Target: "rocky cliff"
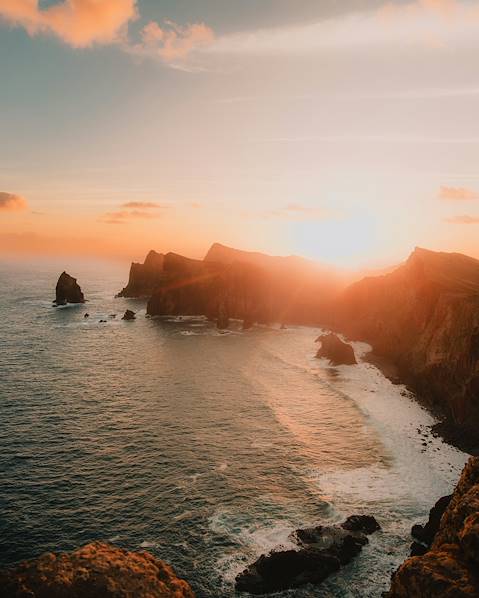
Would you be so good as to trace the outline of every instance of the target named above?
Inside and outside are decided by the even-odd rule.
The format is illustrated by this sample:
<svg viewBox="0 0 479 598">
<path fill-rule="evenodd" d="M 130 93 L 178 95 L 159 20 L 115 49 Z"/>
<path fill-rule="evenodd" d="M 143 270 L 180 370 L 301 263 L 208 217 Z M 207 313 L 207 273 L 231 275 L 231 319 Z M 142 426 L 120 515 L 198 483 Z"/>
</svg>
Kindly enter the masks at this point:
<svg viewBox="0 0 479 598">
<path fill-rule="evenodd" d="M 351 338 L 369 342 L 377 354 L 385 356 L 395 362 L 404 379 L 416 389 L 420 395 L 443 412 L 459 436 L 468 437 L 468 444 L 479 446 L 478 424 L 479 420 L 479 261 L 460 254 L 434 252 L 417 248 L 404 264 L 391 273 L 383 276 L 366 278 L 348 288 L 336 304 L 333 319 L 334 325 Z"/>
<path fill-rule="evenodd" d="M 338 289 L 340 283 L 329 271 L 310 261 L 293 256 L 287 257 L 276 257 L 258 253 L 241 251 L 214 243 L 203 260 L 194 260 L 174 253 L 160 254 L 151 251 L 143 264 L 132 264 L 128 284 L 118 295 L 128 297 L 151 296 L 147 311 L 151 315 L 205 315 L 226 322 L 229 317 L 243 319 L 248 326 L 254 322 L 286 322 L 302 324 L 317 324 L 326 304 Z"/>
<path fill-rule="evenodd" d="M 118 294 L 118 296 L 125 297 L 149 297 L 161 283 L 163 278 L 164 255 L 151 250 L 146 257 L 143 264 L 134 262 L 131 264 L 128 283 Z"/>
<path fill-rule="evenodd" d="M 77 280 L 64 271 L 59 278 L 56 285 L 56 295 L 54 303 L 58 306 L 61 305 L 65 305 L 68 303 L 84 303 L 85 299 L 80 287 L 77 282 Z"/>
<path fill-rule="evenodd" d="M 170 566 L 146 552 L 129 552 L 104 543 L 96 542 L 87 545 L 71 553 L 47 553 L 36 559 L 24 562 L 11 569 L 0 572 L 0 583 L 1 595 L 7 598 L 98 598 L 194 598 L 194 593 L 187 582 L 177 577 Z"/>
<path fill-rule="evenodd" d="M 386 598 L 469 598 L 479 596 L 479 458 L 475 457 L 470 459 L 463 471 L 448 507 L 442 516 L 438 531 L 434 538 L 431 549 L 422 556 L 413 557 L 405 561 L 392 577 L 391 589 Z"/>
</svg>

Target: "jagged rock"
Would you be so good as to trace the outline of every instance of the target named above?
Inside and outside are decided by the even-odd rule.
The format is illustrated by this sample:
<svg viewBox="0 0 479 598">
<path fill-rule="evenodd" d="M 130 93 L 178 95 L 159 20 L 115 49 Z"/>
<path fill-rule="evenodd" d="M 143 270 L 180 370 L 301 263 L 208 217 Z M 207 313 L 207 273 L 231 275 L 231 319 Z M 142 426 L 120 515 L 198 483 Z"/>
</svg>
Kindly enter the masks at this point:
<svg viewBox="0 0 479 598">
<path fill-rule="evenodd" d="M 472 457 L 467 463 L 450 501 L 440 520 L 439 528 L 432 543 L 431 549 L 422 556 L 415 556 L 407 559 L 393 575 L 390 590 L 387 594 L 387 598 L 470 598 L 479 597 L 479 457 Z"/>
<path fill-rule="evenodd" d="M 143 264 L 137 263 L 131 263 L 128 285 L 120 291 L 117 296 L 134 298 L 151 296 L 156 289 L 161 285 L 165 277 L 164 266 L 164 255 L 151 250 L 146 257 Z"/>
<path fill-rule="evenodd" d="M 90 317 L 89 313 L 85 313 L 84 316 L 84 318 L 89 318 Z"/>
<path fill-rule="evenodd" d="M 64 271 L 60 276 L 57 282 L 56 289 L 56 295 L 55 302 L 57 306 L 64 305 L 68 303 L 76 304 L 85 302 L 84 296 L 79 285 L 78 286 L 77 279 L 72 277 Z"/>
<path fill-rule="evenodd" d="M 131 310 L 127 309 L 124 314 L 122 318 L 122 320 L 125 320 L 130 321 L 136 319 L 136 313 Z"/>
<path fill-rule="evenodd" d="M 376 526 L 372 526 L 372 520 L 367 520 L 362 516 L 352 516 L 340 526 L 320 526 L 297 530 L 289 537 L 299 546 L 298 550 L 274 551 L 267 555 L 263 555 L 236 577 L 236 589 L 254 594 L 261 594 L 275 592 L 287 589 L 296 588 L 308 583 L 318 584 L 325 580 L 330 574 L 338 570 L 353 559 L 368 542 L 367 536 L 359 531 L 349 531 L 344 526 L 350 525 L 356 527 L 361 526 L 366 529 L 380 529 L 376 521 Z"/>
<path fill-rule="evenodd" d="M 194 593 L 187 582 L 177 577 L 170 566 L 146 552 L 131 552 L 100 542 L 94 542 L 70 553 L 47 553 L 37 559 L 23 562 L 9 570 L 0 571 L 0 586 L 3 596 L 10 598 L 180 598 L 194 598 Z"/>
<path fill-rule="evenodd" d="M 411 557 L 420 554 L 420 548 L 414 544 L 418 542 L 423 545 L 428 549 L 430 548 L 437 532 L 438 532 L 442 516 L 447 508 L 452 498 L 452 495 L 447 495 L 439 499 L 430 511 L 428 522 L 424 525 L 416 524 L 412 527 L 411 534 L 416 541 L 411 548 Z M 412 554 L 413 549 L 416 554 Z"/>
<path fill-rule="evenodd" d="M 324 357 L 328 359 L 332 365 L 352 365 L 357 363 L 352 346 L 344 342 L 335 334 L 330 333 L 319 336 L 316 340 L 316 342 L 321 342 L 321 346 L 316 355 L 319 358 Z"/>
<path fill-rule="evenodd" d="M 349 531 L 360 532 L 367 534 L 371 534 L 381 529 L 380 525 L 374 517 L 369 515 L 352 515 L 347 518 L 346 521 L 341 524 L 342 528 Z"/>
<path fill-rule="evenodd" d="M 479 449 L 479 305 L 479 260 L 461 254 L 437 252 L 417 248 L 404 264 L 389 274 L 366 278 L 348 288 L 335 304 L 334 326 L 352 338 L 370 343 L 375 353 L 389 359 L 397 367 L 403 381 L 437 409 L 441 408 L 449 426 L 443 424 L 438 429 L 459 446 L 473 453 Z"/>
</svg>

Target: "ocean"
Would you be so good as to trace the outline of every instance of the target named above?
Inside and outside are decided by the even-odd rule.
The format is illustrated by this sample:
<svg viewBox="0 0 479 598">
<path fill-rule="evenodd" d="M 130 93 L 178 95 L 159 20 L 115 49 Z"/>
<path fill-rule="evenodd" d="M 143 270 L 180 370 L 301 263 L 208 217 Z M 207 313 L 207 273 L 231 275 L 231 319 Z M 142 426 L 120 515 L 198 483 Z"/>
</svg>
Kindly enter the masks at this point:
<svg viewBox="0 0 479 598">
<path fill-rule="evenodd" d="M 114 298 L 127 281 L 128 265 L 74 261 L 59 258 L 49 262 L 0 261 L 0 566 L 55 550 L 70 550 L 93 540 L 107 541 L 131 550 L 147 550 L 170 563 L 179 575 L 188 580 L 199 598 L 234 596 L 234 576 L 261 554 L 279 546 L 290 547 L 289 534 L 298 527 L 337 522 L 354 513 L 374 514 L 382 526 L 359 557 L 321 585 L 278 594 L 283 597 L 379 597 L 388 586 L 390 575 L 408 554 L 411 525 L 424 519 L 437 498 L 452 491 L 467 455 L 426 433 L 434 420 L 401 385 L 393 385 L 376 367 L 363 359 L 369 346 L 354 342 L 358 365 L 335 367 L 315 358 L 319 328 L 271 326 L 241 332 L 239 323 L 224 335 L 203 318 L 146 319 L 146 301 Z M 52 307 L 56 280 L 63 269 L 77 278 L 89 302 L 80 306 Z M 121 321 L 121 316 L 127 307 L 138 313 L 136 321 Z"/>
</svg>

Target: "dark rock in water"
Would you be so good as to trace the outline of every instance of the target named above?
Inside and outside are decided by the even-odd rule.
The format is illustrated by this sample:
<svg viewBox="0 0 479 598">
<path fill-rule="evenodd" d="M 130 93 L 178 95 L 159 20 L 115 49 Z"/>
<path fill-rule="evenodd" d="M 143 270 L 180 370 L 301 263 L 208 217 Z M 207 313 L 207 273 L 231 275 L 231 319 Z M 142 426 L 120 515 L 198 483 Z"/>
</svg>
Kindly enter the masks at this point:
<svg viewBox="0 0 479 598">
<path fill-rule="evenodd" d="M 116 318 L 117 314 L 109 314 L 109 317 L 112 318 Z"/>
<path fill-rule="evenodd" d="M 78 286 L 77 280 L 65 272 L 63 272 L 59 278 L 56 287 L 56 295 L 55 302 L 57 306 L 64 305 L 68 303 L 76 304 L 85 302 L 84 296 L 79 285 Z"/>
<path fill-rule="evenodd" d="M 0 571 L 0 581 L 1 595 L 10 598 L 123 598 L 129 597 L 142 598 L 194 598 L 194 593 L 187 582 L 177 577 L 169 565 L 146 552 L 130 552 L 104 543 L 96 542 L 87 545 L 71 553 L 47 553 L 34 560 L 22 562 L 11 569 Z"/>
<path fill-rule="evenodd" d="M 101 319 L 100 318 L 99 323 L 107 323 L 107 320 Z"/>
<path fill-rule="evenodd" d="M 352 346 L 344 342 L 335 334 L 330 333 L 328 334 L 319 336 L 316 340 L 316 342 L 321 342 L 321 346 L 316 355 L 319 358 L 324 357 L 328 359 L 332 365 L 352 365 L 357 363 Z"/>
<path fill-rule="evenodd" d="M 448 506 L 452 498 L 452 495 L 447 495 L 439 499 L 430 511 L 427 523 L 423 526 L 419 524 L 414 525 L 411 530 L 411 534 L 415 541 L 422 544 L 428 549 L 430 548 L 439 529 L 442 517 Z M 419 550 L 416 546 L 414 548 L 416 552 Z M 414 556 L 412 552 L 410 556 Z"/>
<path fill-rule="evenodd" d="M 84 318 L 89 318 L 89 316 L 90 318 L 89 313 L 85 313 L 84 316 Z"/>
<path fill-rule="evenodd" d="M 374 517 L 369 515 L 352 515 L 347 518 L 346 521 L 341 524 L 342 528 L 349 531 L 361 532 L 367 534 L 371 534 L 381 529 L 380 525 Z"/>
<path fill-rule="evenodd" d="M 122 318 L 122 320 L 125 320 L 130 321 L 136 319 L 136 313 L 131 310 L 127 309 L 124 314 Z"/>
<path fill-rule="evenodd" d="M 298 545 L 299 550 L 274 551 L 267 555 L 263 555 L 254 563 L 236 577 L 236 589 L 254 594 L 261 594 L 296 588 L 308 583 L 318 584 L 325 580 L 330 574 L 335 572 L 354 558 L 368 542 L 367 536 L 359 531 L 350 531 L 343 526 L 350 525 L 359 527 L 361 521 L 362 529 L 379 529 L 379 524 L 373 525 L 373 519 L 366 521 L 365 516 L 352 516 L 340 526 L 320 526 L 297 530 L 291 535 L 291 539 Z"/>
<path fill-rule="evenodd" d="M 472 457 L 467 463 L 451 498 L 441 517 L 438 515 L 449 497 L 445 497 L 436 504 L 431 520 L 436 523 L 440 519 L 438 529 L 434 535 L 431 547 L 421 556 L 414 556 L 406 560 L 392 576 L 390 591 L 384 595 L 390 598 L 470 598 L 479 597 L 479 457 Z M 419 526 L 415 528 L 415 533 L 420 533 Z"/>
</svg>

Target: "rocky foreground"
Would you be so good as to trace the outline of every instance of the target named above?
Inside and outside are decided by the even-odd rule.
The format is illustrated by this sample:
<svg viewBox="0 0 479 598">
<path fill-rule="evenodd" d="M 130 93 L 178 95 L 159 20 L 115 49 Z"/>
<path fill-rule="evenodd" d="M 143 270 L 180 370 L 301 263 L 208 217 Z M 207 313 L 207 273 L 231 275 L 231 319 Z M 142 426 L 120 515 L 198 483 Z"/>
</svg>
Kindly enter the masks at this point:
<svg viewBox="0 0 479 598">
<path fill-rule="evenodd" d="M 386 598 L 470 598 L 479 596 L 479 457 L 472 457 L 462 472 L 461 477 L 451 498 L 446 497 L 448 504 L 440 520 L 438 529 L 434 535 L 431 547 L 423 556 L 416 556 L 406 560 L 393 576 L 390 590 Z"/>
<path fill-rule="evenodd" d="M 37 559 L 26 561 L 7 571 L 0 571 L 0 583 L 1 595 L 7 598 L 169 598 L 194 598 L 194 593 L 187 582 L 177 577 L 170 566 L 146 552 L 129 552 L 104 543 L 96 542 L 87 545 L 71 553 L 47 553 Z"/>
<path fill-rule="evenodd" d="M 419 395 L 445 415 L 446 422 L 441 431 L 449 440 L 474 454 L 479 450 L 479 260 L 460 254 L 435 252 L 417 248 L 403 265 L 387 275 L 366 278 L 348 288 L 334 306 L 334 326 L 353 340 L 362 340 L 371 344 L 376 354 L 389 360 L 398 367 L 401 378 L 413 387 Z"/>
</svg>

